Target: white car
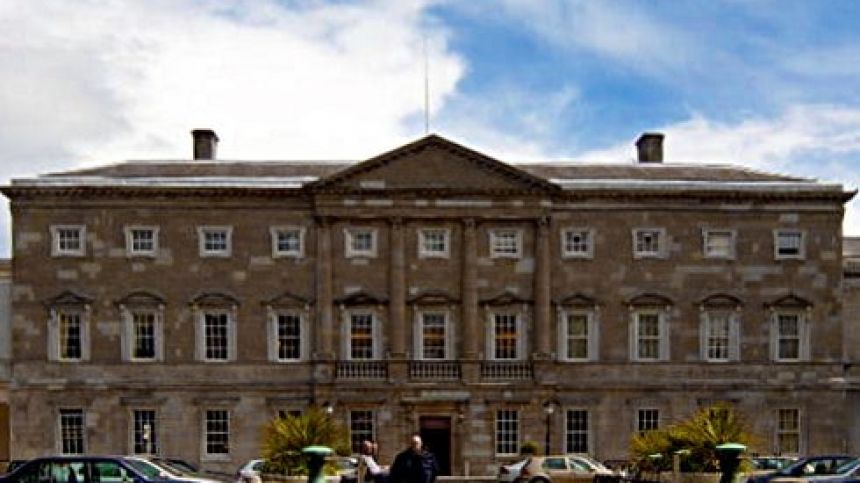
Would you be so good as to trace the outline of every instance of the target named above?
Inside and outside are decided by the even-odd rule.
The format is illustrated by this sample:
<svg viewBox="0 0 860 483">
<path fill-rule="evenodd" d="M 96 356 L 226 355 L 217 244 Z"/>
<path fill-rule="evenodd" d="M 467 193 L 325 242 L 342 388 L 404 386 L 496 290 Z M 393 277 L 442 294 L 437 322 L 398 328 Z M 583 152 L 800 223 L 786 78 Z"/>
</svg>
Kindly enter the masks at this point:
<svg viewBox="0 0 860 483">
<path fill-rule="evenodd" d="M 240 466 L 236 473 L 235 483 L 263 483 L 260 474 L 263 466 L 264 460 L 260 459 L 253 459 Z"/>
<path fill-rule="evenodd" d="M 499 483 L 513 483 L 520 475 L 522 469 L 528 461 L 528 459 L 523 459 L 523 460 L 506 465 L 502 465 L 499 467 L 498 480 Z"/>
<path fill-rule="evenodd" d="M 137 456 L 126 456 L 125 459 L 131 463 L 136 465 L 141 469 L 144 467 L 152 468 L 147 473 L 155 473 L 167 478 L 174 480 L 181 480 L 190 483 L 222 483 L 218 480 L 188 474 L 175 470 L 177 469 L 164 465 L 160 465 L 145 457 Z"/>
</svg>

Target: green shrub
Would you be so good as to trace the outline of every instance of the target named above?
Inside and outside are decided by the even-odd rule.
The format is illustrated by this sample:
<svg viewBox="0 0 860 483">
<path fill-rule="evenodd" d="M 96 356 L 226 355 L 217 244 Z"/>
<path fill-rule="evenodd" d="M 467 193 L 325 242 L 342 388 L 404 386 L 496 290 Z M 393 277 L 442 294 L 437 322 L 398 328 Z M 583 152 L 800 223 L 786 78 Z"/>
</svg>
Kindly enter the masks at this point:
<svg viewBox="0 0 860 483">
<path fill-rule="evenodd" d="M 331 447 L 338 454 L 347 455 L 351 452 L 347 429 L 319 407 L 313 406 L 300 415 L 292 415 L 282 418 L 276 417 L 264 426 L 262 432 L 262 456 L 265 461 L 264 472 L 288 475 L 307 475 L 306 459 L 301 452 L 306 446 L 319 445 Z"/>
</svg>

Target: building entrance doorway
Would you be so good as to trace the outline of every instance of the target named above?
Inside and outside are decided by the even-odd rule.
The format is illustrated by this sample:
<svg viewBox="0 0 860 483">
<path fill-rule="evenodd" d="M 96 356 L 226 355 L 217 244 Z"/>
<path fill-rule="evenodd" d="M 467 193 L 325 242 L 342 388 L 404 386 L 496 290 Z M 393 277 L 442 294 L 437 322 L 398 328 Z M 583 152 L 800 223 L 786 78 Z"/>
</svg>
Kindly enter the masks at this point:
<svg viewBox="0 0 860 483">
<path fill-rule="evenodd" d="M 452 424 L 451 417 L 437 416 L 420 416 L 419 423 L 420 428 L 419 433 L 426 449 L 435 455 L 439 468 L 440 475 L 445 476 L 451 476 L 451 442 Z"/>
</svg>

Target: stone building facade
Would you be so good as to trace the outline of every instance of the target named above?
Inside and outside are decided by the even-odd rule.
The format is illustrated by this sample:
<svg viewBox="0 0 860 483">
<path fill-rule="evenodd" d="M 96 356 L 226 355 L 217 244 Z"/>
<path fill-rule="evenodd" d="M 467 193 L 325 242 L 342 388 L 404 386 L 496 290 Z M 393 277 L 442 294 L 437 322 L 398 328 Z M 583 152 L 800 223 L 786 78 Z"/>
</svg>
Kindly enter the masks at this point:
<svg viewBox="0 0 860 483">
<path fill-rule="evenodd" d="M 16 180 L 1 190 L 11 201 L 13 220 L 13 383 L 10 398 L 14 458 L 54 452 L 159 453 L 180 456 L 226 472 L 260 453 L 260 426 L 279 414 L 322 404 L 349 427 L 353 440 L 377 439 L 383 462 L 389 462 L 411 432 L 421 431 L 448 473 L 488 474 L 514 457 L 523 441 L 549 442 L 551 452 L 587 453 L 601 459 L 625 458 L 631 433 L 663 425 L 716 401 L 729 401 L 747 414 L 762 437 L 761 453 L 858 451 L 860 440 L 850 424 L 856 388 L 848 382 L 854 356 L 842 344 L 849 329 L 842 315 L 842 205 L 853 196 L 838 185 L 726 166 L 684 166 L 662 162 L 662 135 L 642 135 L 636 164 L 507 164 L 434 135 L 359 163 L 233 162 L 213 160 L 217 138 L 212 131 L 195 131 L 195 160 L 127 163 Z"/>
</svg>

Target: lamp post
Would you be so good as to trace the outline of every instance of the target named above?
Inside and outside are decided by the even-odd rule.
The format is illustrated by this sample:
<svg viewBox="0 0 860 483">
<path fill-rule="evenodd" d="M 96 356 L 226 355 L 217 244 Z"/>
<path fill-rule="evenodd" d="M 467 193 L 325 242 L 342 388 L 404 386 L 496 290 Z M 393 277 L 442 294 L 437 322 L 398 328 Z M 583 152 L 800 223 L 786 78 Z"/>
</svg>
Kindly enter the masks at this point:
<svg viewBox="0 0 860 483">
<path fill-rule="evenodd" d="M 552 401 L 548 400 L 543 404 L 543 408 L 545 415 L 545 454 L 548 455 L 550 454 L 551 428 L 551 417 L 554 411 L 554 405 Z"/>
<path fill-rule="evenodd" d="M 333 405 L 328 401 L 325 401 L 322 405 L 322 407 L 326 415 L 330 417 L 333 413 L 334 409 Z"/>
</svg>

